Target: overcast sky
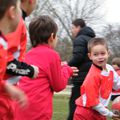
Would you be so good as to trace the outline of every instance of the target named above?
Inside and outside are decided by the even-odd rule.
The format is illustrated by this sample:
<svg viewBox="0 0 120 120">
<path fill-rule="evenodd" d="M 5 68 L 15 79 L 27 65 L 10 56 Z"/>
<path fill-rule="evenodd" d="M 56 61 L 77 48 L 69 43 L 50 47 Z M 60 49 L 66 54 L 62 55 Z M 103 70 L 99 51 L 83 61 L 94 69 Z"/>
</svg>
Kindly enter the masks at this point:
<svg viewBox="0 0 120 120">
<path fill-rule="evenodd" d="M 105 18 L 107 22 L 112 23 L 119 23 L 120 25 L 120 0 L 106 0 L 106 6 L 105 6 L 107 10 L 106 11 L 106 17 Z"/>
</svg>

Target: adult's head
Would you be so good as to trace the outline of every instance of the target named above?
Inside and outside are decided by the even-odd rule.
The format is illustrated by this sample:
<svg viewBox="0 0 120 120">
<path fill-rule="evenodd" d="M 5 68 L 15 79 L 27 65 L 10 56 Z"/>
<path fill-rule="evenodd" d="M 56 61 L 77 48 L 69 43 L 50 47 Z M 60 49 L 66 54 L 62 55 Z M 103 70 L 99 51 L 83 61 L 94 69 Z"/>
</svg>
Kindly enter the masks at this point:
<svg viewBox="0 0 120 120">
<path fill-rule="evenodd" d="M 81 29 L 85 27 L 86 25 L 85 21 L 82 19 L 75 19 L 72 23 L 72 29 L 71 27 L 72 36 L 75 37 L 76 37 L 78 33 L 79 33 Z"/>
<path fill-rule="evenodd" d="M 37 0 L 21 0 L 21 7 L 24 12 L 26 15 L 27 16 L 29 16 L 35 8 L 37 3 Z"/>
<path fill-rule="evenodd" d="M 33 19 L 29 26 L 29 30 L 30 38 L 33 48 L 34 47 L 40 44 L 47 44 L 51 43 L 50 44 L 52 43 L 52 47 L 55 47 L 57 39 L 57 35 L 56 34 L 58 29 L 57 25 L 54 21 L 54 20 L 50 18 L 50 17 L 46 15 L 43 15 L 38 17 L 34 19 Z"/>
<path fill-rule="evenodd" d="M 9 32 L 13 32 L 16 28 L 19 22 L 21 16 L 20 1 L 18 0 L 0 0 L 0 30 L 5 34 L 7 34 Z"/>
</svg>

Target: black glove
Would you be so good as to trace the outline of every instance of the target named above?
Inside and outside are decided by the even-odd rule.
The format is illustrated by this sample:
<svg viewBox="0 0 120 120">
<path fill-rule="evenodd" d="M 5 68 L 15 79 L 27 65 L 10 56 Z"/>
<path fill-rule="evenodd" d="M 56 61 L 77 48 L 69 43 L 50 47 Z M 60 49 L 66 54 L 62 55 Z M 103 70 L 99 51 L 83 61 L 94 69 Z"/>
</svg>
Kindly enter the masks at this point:
<svg viewBox="0 0 120 120">
<path fill-rule="evenodd" d="M 23 62 L 18 61 L 18 60 L 15 59 L 13 60 L 9 62 L 8 61 L 6 72 L 7 73 L 11 75 L 23 76 L 27 76 L 31 78 L 34 77 L 35 70 L 34 67 Z"/>
</svg>

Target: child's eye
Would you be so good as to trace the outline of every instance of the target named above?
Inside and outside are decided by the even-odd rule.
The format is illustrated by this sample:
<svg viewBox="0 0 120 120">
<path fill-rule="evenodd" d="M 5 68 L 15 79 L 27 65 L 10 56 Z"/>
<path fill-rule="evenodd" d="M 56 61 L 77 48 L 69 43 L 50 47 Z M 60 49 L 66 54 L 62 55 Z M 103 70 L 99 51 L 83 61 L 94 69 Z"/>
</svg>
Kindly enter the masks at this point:
<svg viewBox="0 0 120 120">
<path fill-rule="evenodd" d="M 103 55 L 105 55 L 105 53 L 100 53 Z"/>
<path fill-rule="evenodd" d="M 94 52 L 94 56 L 97 56 L 96 52 L 95 54 Z"/>
</svg>

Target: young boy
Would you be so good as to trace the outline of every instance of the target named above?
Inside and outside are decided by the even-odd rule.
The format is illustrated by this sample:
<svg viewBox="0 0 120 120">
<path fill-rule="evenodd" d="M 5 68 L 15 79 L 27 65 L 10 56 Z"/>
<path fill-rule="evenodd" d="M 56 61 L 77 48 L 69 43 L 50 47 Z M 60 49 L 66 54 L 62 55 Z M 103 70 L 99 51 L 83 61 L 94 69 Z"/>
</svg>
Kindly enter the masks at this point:
<svg viewBox="0 0 120 120">
<path fill-rule="evenodd" d="M 17 120 L 51 120 L 52 118 L 52 100 L 54 91 L 58 92 L 62 90 L 66 87 L 68 79 L 74 72 L 78 72 L 76 67 L 68 67 L 70 66 L 63 64 L 61 67 L 61 62 L 60 58 L 58 54 L 54 49 L 56 45 L 57 41 L 57 24 L 48 16 L 41 16 L 37 18 L 36 18 L 30 23 L 29 30 L 30 38 L 33 48 L 27 54 L 25 58 L 25 62 L 39 66 L 40 72 L 38 77 L 33 80 L 29 78 L 25 77 L 22 78 L 19 83 L 19 87 L 27 94 L 29 103 L 28 104 L 29 106 L 25 109 L 21 109 L 17 104 L 15 113 L 16 117 Z"/>
<path fill-rule="evenodd" d="M 118 74 L 120 77 L 120 58 L 119 57 L 115 57 L 114 59 L 113 57 L 112 64 L 112 65 L 115 70 Z"/>
<path fill-rule="evenodd" d="M 76 109 L 74 116 L 74 120 L 106 120 L 106 117 L 110 117 L 114 119 L 116 119 L 120 117 L 120 116 L 116 115 L 111 111 L 107 108 L 109 102 L 111 97 L 112 89 L 114 89 L 116 90 L 120 88 L 120 78 L 116 72 L 114 71 L 113 67 L 107 64 L 107 62 L 109 55 L 108 47 L 106 41 L 102 38 L 94 38 L 88 42 L 88 55 L 90 59 L 91 59 L 93 63 L 81 87 L 81 95 L 76 101 L 77 108 Z"/>
<path fill-rule="evenodd" d="M 4 81 L 3 82 L 3 77 L 5 73 L 7 61 L 7 41 L 5 37 L 3 36 L 7 34 L 7 33 L 15 31 L 16 28 L 19 22 L 20 16 L 21 18 L 20 1 L 18 0 L 0 0 L 0 6 L 1 4 L 0 11 L 0 119 L 3 120 L 13 120 L 13 117 L 11 113 L 11 107 L 10 109 L 8 98 L 8 94 L 7 94 L 8 92 L 10 96 L 18 101 L 21 105 L 25 105 L 26 101 L 26 98 L 23 92 L 17 88 L 9 84 Z"/>
<path fill-rule="evenodd" d="M 6 73 L 4 75 L 4 80 L 11 84 L 15 84 L 19 81 L 21 76 L 27 76 L 33 78 L 35 78 L 38 74 L 39 72 L 38 67 L 34 66 L 35 65 L 30 65 L 23 62 L 24 57 L 26 50 L 26 44 L 27 40 L 26 31 L 27 33 L 26 28 L 23 18 L 20 15 L 19 19 L 19 23 L 15 31 L 13 31 L 10 33 L 6 34 L 5 38 L 6 36 L 8 46 L 7 51 L 7 66 Z M 31 13 L 34 8 L 32 8 L 31 7 L 29 6 L 33 6 L 33 5 L 37 1 L 35 0 L 31 0 L 32 1 L 29 0 L 25 0 L 19 5 L 23 8 L 25 8 L 29 7 L 29 9 L 24 9 L 27 11 L 29 11 L 31 9 L 31 11 Z M 8 112 L 12 115 L 10 116 L 14 116 L 13 112 L 14 108 L 13 102 L 8 95 L 7 97 L 6 95 L 6 99 L 8 100 L 8 105 L 9 107 Z M 26 7 L 25 5 L 26 2 L 30 4 L 26 4 Z M 35 2 L 32 2 L 33 1 L 35 1 Z M 24 1 L 25 1 L 26 1 L 25 3 Z M 9 112 L 10 111 L 12 112 Z"/>
<path fill-rule="evenodd" d="M 37 1 L 38 0 L 21 0 L 21 7 L 23 15 L 22 13 L 23 20 L 24 18 L 25 20 L 25 17 L 29 16 L 33 11 L 36 7 Z"/>
<path fill-rule="evenodd" d="M 112 64 L 112 65 L 114 69 L 118 74 L 120 77 L 120 58 L 119 57 L 115 57 L 114 59 L 113 57 Z M 113 101 L 116 97 L 120 96 L 120 90 L 117 91 L 113 90 L 111 100 Z"/>
<path fill-rule="evenodd" d="M 6 37 L 8 40 L 8 54 L 7 52 L 8 56 L 8 61 L 6 73 L 4 77 L 4 79 L 8 81 L 10 83 L 15 84 L 20 78 L 20 76 L 27 76 L 33 78 L 37 76 L 39 71 L 38 72 L 38 68 L 36 66 L 25 64 L 27 63 L 21 62 L 23 61 L 26 50 L 27 36 L 27 32 L 25 24 L 22 17 L 21 18 L 19 24 L 15 32 L 10 33 L 6 35 Z M 29 15 L 34 9 L 36 5 L 36 0 L 21 0 L 21 8 L 28 13 L 30 13 L 26 15 Z"/>
</svg>

